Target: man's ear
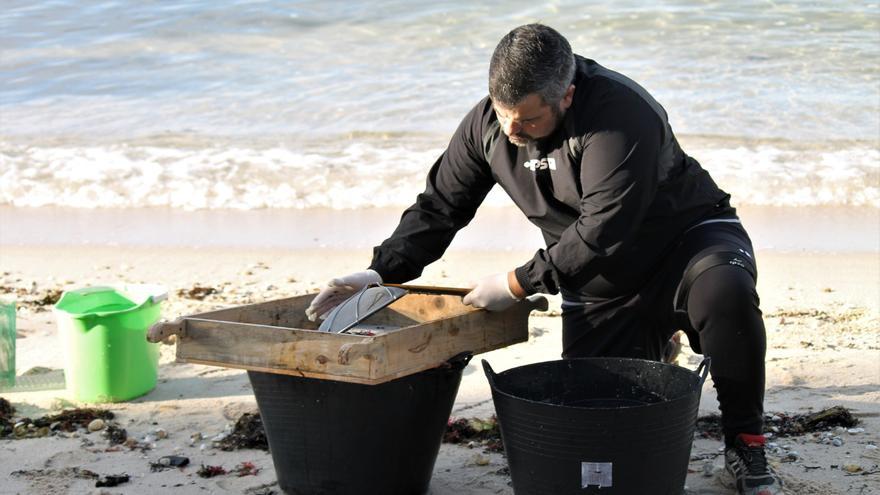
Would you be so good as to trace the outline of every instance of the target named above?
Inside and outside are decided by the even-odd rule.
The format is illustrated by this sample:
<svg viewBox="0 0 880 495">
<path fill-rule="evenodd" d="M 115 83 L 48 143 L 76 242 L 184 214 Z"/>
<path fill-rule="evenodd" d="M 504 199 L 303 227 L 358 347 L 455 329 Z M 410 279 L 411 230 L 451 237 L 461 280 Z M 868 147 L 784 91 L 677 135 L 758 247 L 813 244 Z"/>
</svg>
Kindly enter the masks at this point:
<svg viewBox="0 0 880 495">
<path fill-rule="evenodd" d="M 575 91 L 575 85 L 571 84 L 567 89 L 565 94 L 560 103 L 560 110 L 563 111 L 567 110 L 571 105 L 573 100 L 573 96 Z"/>
</svg>

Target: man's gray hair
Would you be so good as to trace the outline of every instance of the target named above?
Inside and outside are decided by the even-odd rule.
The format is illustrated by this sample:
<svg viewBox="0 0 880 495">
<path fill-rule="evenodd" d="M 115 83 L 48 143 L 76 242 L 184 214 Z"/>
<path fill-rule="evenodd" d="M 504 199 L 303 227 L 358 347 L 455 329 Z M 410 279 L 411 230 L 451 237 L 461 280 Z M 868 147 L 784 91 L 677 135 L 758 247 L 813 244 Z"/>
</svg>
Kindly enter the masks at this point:
<svg viewBox="0 0 880 495">
<path fill-rule="evenodd" d="M 489 69 L 489 94 L 494 102 L 510 109 L 517 105 L 530 94 L 537 93 L 546 104 L 554 105 L 561 101 L 574 78 L 575 70 L 575 61 L 570 44 L 562 35 L 550 27 L 539 24 L 528 24 L 513 29 L 499 42 L 492 56 Z"/>
</svg>

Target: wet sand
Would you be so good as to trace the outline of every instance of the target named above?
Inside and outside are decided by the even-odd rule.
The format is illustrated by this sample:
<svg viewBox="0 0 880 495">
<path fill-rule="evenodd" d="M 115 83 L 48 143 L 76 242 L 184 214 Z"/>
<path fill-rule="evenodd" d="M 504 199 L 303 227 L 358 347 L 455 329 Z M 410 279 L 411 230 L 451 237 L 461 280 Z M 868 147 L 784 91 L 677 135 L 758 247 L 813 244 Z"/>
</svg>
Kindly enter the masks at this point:
<svg viewBox="0 0 880 495">
<path fill-rule="evenodd" d="M 162 208 L 125 209 L 21 208 L 0 207 L 0 245 L 97 245 L 129 246 L 270 248 L 305 249 L 325 248 L 354 250 L 368 249 L 384 240 L 394 229 L 403 209 L 373 208 L 354 210 L 313 209 L 307 210 L 209 210 L 187 211 Z M 757 249 L 794 252 L 876 252 L 880 249 L 880 209 L 867 207 L 747 207 L 737 210 Z M 544 245 L 539 230 L 528 222 L 515 207 L 481 207 L 472 223 L 461 231 L 450 246 L 452 250 L 524 250 L 532 252 Z"/>
</svg>

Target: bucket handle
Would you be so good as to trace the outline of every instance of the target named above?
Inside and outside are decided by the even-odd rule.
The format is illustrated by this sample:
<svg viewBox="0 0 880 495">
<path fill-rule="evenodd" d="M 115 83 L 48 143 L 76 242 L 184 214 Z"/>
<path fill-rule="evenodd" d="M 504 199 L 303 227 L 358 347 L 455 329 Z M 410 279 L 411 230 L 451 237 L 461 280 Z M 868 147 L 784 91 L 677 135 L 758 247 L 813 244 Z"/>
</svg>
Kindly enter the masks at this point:
<svg viewBox="0 0 880 495">
<path fill-rule="evenodd" d="M 700 382 L 701 388 L 708 376 L 711 362 L 711 358 L 707 356 L 701 361 L 698 367 L 695 371 L 696 374 L 700 376 Z"/>
<path fill-rule="evenodd" d="M 466 367 L 470 361 L 473 357 L 473 353 L 470 351 L 464 351 L 450 358 L 446 362 L 446 364 L 451 365 L 459 362 L 463 363 L 462 367 Z"/>
<path fill-rule="evenodd" d="M 487 360 L 483 359 L 482 358 L 481 362 L 486 376 L 491 388 L 495 390 L 495 378 L 496 374 Z"/>
</svg>

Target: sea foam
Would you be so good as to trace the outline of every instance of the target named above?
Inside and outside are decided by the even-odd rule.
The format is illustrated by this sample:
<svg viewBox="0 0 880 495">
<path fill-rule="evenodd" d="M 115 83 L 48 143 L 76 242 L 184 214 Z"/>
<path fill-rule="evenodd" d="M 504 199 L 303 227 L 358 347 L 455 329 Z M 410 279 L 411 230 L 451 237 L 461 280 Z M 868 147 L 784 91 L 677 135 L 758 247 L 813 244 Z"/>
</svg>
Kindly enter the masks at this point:
<svg viewBox="0 0 880 495">
<path fill-rule="evenodd" d="M 63 145 L 53 146 L 0 142 L 0 204 L 21 207 L 57 206 L 81 208 L 166 207 L 189 210 L 205 209 L 316 208 L 347 209 L 408 206 L 424 188 L 425 174 L 443 150 L 436 144 L 412 147 L 374 140 L 352 141 L 340 145 L 333 151 L 314 147 L 248 145 L 242 142 L 189 146 L 146 144 Z M 880 206 L 880 151 L 868 143 L 854 143 L 821 149 L 806 149 L 791 145 L 696 141 L 685 149 L 708 169 L 719 186 L 732 194 L 736 205 L 775 206 Z M 497 187 L 485 202 L 495 207 L 511 203 Z"/>
</svg>

